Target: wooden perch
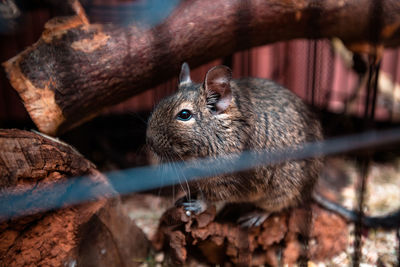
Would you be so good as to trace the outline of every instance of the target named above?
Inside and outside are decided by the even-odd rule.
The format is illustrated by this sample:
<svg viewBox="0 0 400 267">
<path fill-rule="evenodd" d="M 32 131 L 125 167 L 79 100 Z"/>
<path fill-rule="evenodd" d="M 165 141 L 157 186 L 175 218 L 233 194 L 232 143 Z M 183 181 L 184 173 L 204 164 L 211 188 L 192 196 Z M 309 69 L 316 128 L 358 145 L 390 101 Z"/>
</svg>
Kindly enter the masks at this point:
<svg viewBox="0 0 400 267">
<path fill-rule="evenodd" d="M 3 63 L 11 83 L 21 97 L 30 115 L 40 131 L 53 135 L 67 130 L 93 117 L 106 107 L 112 105 L 177 75 L 181 63 L 186 60 L 193 68 L 211 60 L 231 54 L 236 51 L 269 43 L 297 38 L 325 38 L 338 37 L 356 50 L 379 51 L 381 46 L 398 46 L 400 42 L 400 2 L 396 0 L 351 0 L 335 1 L 291 0 L 287 1 L 275 0 L 192 0 L 182 2 L 164 22 L 151 29 L 143 29 L 133 26 L 124 28 L 112 25 L 89 24 L 83 10 L 79 8 L 76 17 L 51 19 L 47 24 L 41 38 L 33 45 L 13 58 Z"/>
<path fill-rule="evenodd" d="M 29 192 L 29 199 L 35 207 L 45 200 L 35 198 L 36 193 L 42 190 L 51 190 L 55 182 L 66 181 L 69 177 L 79 175 L 88 175 L 93 186 L 91 190 L 96 191 L 100 190 L 106 194 L 96 201 L 45 213 L 33 214 L 26 217 L 12 218 L 0 218 L 0 266 L 138 266 L 140 261 L 147 256 L 149 243 L 139 228 L 122 212 L 120 198 L 108 199 L 104 197 L 114 192 L 106 177 L 96 170 L 95 166 L 72 148 L 65 144 L 34 133 L 18 130 L 0 130 L 0 197 L 12 193 L 20 193 Z M 14 204 L 9 203 L 11 209 Z"/>
<path fill-rule="evenodd" d="M 299 238 L 304 230 L 307 213 L 305 209 L 299 208 L 273 214 L 259 227 L 243 228 L 236 223 L 216 218 L 215 208 L 211 207 L 205 212 L 190 218 L 186 216 L 182 208 L 173 208 L 164 213 L 157 232 L 153 241 L 153 245 L 157 249 L 166 251 L 172 266 L 180 265 L 194 258 L 212 265 L 216 264 L 226 266 L 236 265 L 241 266 L 252 266 L 269 265 L 273 266 L 292 265 L 303 255 L 302 242 Z M 310 239 L 308 251 L 310 259 L 319 261 L 332 258 L 345 250 L 348 242 L 348 232 L 345 221 L 341 217 L 320 208 L 315 205 L 311 205 L 312 213 L 312 224 L 310 228 Z"/>
</svg>

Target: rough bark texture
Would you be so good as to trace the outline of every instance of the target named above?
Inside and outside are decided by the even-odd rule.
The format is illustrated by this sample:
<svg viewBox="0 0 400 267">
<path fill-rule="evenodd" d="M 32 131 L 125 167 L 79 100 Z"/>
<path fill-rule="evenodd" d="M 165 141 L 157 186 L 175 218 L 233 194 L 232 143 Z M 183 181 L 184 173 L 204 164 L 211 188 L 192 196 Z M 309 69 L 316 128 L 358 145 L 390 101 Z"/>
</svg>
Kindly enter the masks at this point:
<svg viewBox="0 0 400 267">
<path fill-rule="evenodd" d="M 111 195 L 113 191 L 106 177 L 96 170 L 95 166 L 69 146 L 34 133 L 18 130 L 0 130 L 0 196 L 2 197 L 10 193 L 24 193 L 29 192 L 29 199 L 32 205 L 39 205 L 43 200 L 34 196 L 43 190 L 51 190 L 55 183 L 65 181 L 71 176 L 86 175 L 90 176 L 91 191 L 101 192 L 105 195 L 92 202 L 49 212 L 33 213 L 26 217 L 0 218 L 0 266 L 139 266 L 139 261 L 146 257 L 149 244 L 141 230 L 122 211 L 119 198 L 106 199 L 106 195 Z M 9 203 L 11 209 L 13 204 Z"/>
<path fill-rule="evenodd" d="M 48 22 L 41 38 L 33 45 L 4 64 L 12 85 L 17 90 L 33 120 L 42 132 L 55 135 L 93 117 L 104 108 L 127 98 L 176 75 L 181 63 L 186 60 L 193 67 L 217 58 L 231 54 L 235 51 L 273 42 L 297 38 L 324 38 L 339 37 L 353 49 L 378 53 L 381 46 L 397 46 L 400 42 L 400 2 L 396 0 L 351 0 L 335 1 L 291 0 L 287 1 L 275 0 L 186 0 L 161 24 L 151 29 L 140 29 L 136 27 L 118 27 L 114 25 L 89 24 L 83 11 L 78 8 L 78 16 L 69 18 L 55 18 Z"/>
<path fill-rule="evenodd" d="M 232 264 L 242 266 L 257 266 L 267 264 L 274 266 L 279 266 L 283 264 L 294 264 L 303 253 L 302 244 L 299 238 L 304 232 L 307 210 L 299 208 L 287 212 L 280 212 L 269 217 L 260 227 L 242 228 L 235 223 L 215 218 L 215 208 L 212 207 L 200 215 L 189 218 L 185 215 L 182 209 L 173 208 L 164 213 L 157 233 L 153 241 L 154 248 L 166 250 L 170 257 L 169 261 L 172 265 L 182 264 L 188 260 L 188 250 L 191 257 L 196 257 L 211 264 L 219 264 L 228 266 Z M 341 218 L 312 204 L 312 223 L 310 228 L 309 257 L 314 260 L 328 259 L 344 251 L 347 245 L 348 232 L 345 221 Z M 278 255 L 282 255 L 280 263 Z"/>
</svg>

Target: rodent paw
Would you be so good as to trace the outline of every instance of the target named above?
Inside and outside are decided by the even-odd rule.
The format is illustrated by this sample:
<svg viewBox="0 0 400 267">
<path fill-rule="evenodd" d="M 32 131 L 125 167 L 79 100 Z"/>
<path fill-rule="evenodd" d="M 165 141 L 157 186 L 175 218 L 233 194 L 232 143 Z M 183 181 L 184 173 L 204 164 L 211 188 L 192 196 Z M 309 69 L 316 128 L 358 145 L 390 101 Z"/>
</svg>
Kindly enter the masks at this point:
<svg viewBox="0 0 400 267">
<path fill-rule="evenodd" d="M 185 213 L 187 216 L 191 216 L 193 214 L 199 214 L 205 211 L 207 207 L 206 203 L 204 201 L 195 199 L 188 200 L 185 198 L 181 199 L 180 199 L 174 204 L 178 207 L 182 206 L 185 211 Z"/>
</svg>

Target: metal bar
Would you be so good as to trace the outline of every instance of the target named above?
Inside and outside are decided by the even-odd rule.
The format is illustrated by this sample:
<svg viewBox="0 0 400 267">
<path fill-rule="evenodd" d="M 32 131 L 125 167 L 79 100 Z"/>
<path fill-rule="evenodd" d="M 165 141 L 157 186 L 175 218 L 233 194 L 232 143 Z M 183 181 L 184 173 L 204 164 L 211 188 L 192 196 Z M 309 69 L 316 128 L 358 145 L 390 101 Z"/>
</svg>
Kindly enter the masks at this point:
<svg viewBox="0 0 400 267">
<path fill-rule="evenodd" d="M 364 213 L 363 209 L 365 200 L 365 193 L 370 163 L 370 157 L 366 157 L 361 160 L 361 182 L 360 189 L 358 192 L 358 207 L 357 220 L 355 224 L 355 238 L 354 243 L 353 266 L 355 267 L 359 267 L 362 255 L 362 241 L 361 239 L 363 227 L 362 220 L 363 222 Z"/>
<path fill-rule="evenodd" d="M 313 59 L 312 63 L 312 67 L 311 90 L 311 104 L 314 108 L 315 104 L 315 95 L 316 77 L 316 71 L 317 57 L 317 53 L 318 41 L 314 40 L 312 42 L 313 51 L 312 53 Z"/>
<path fill-rule="evenodd" d="M 372 74 L 374 69 L 370 62 L 368 74 L 367 88 L 365 89 L 367 90 L 367 94 L 365 98 L 364 114 L 364 118 L 366 121 L 369 117 L 369 114 L 370 110 L 369 110 L 371 99 L 371 88 Z"/>
<path fill-rule="evenodd" d="M 391 103 L 391 109 L 389 115 L 389 120 L 392 121 L 393 121 L 394 112 L 395 102 L 395 88 L 397 81 L 397 77 L 398 67 L 400 63 L 399 60 L 400 53 L 400 49 L 397 49 L 395 58 L 397 59 L 394 65 L 394 67 L 392 71 L 393 75 L 392 80 L 393 83 Z"/>
<path fill-rule="evenodd" d="M 400 266 L 400 227 L 398 228 L 397 229 L 396 233 L 397 241 L 397 266 Z"/>
<path fill-rule="evenodd" d="M 361 238 L 363 227 L 364 213 L 363 209 L 365 200 L 365 194 L 369 169 L 371 161 L 371 155 L 370 151 L 367 151 L 365 156 L 361 158 L 360 162 L 361 166 L 361 175 L 360 188 L 358 192 L 358 209 L 357 220 L 355 224 L 355 238 L 354 243 L 353 266 L 358 267 L 362 256 L 361 250 L 362 246 Z M 376 63 L 376 56 L 371 56 L 369 59 L 369 67 L 367 87 L 367 93 L 365 101 L 364 120 L 364 128 L 366 129 L 374 119 L 377 95 L 378 81 L 380 62 Z M 372 90 L 372 96 L 370 95 Z"/>
<path fill-rule="evenodd" d="M 370 120 L 374 120 L 376 111 L 376 104 L 378 91 L 378 87 L 379 75 L 381 63 L 380 60 L 374 67 L 374 78 L 375 78 L 373 82 L 373 92 L 371 104 L 371 109 L 369 118 Z"/>
</svg>

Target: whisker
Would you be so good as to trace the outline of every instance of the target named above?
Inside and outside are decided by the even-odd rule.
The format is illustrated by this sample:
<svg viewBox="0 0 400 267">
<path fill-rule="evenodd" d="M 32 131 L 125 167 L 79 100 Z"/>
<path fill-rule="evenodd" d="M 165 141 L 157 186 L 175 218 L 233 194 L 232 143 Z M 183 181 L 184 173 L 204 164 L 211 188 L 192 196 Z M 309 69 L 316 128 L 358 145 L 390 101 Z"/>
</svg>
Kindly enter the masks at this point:
<svg viewBox="0 0 400 267">
<path fill-rule="evenodd" d="M 173 201 L 172 205 L 174 205 L 177 200 L 176 197 L 175 187 L 176 183 L 175 182 L 172 186 L 172 196 L 173 194 L 172 199 L 172 203 Z M 167 156 L 168 157 L 166 157 L 169 163 L 171 160 L 171 158 Z M 179 185 L 180 183 L 180 179 L 178 179 Z M 170 163 L 171 165 L 173 164 L 171 163 Z"/>
<path fill-rule="evenodd" d="M 172 157 L 166 154 L 166 158 L 168 162 L 168 165 L 172 168 L 170 169 L 174 172 L 181 189 L 185 194 L 186 196 L 187 194 L 187 192 L 186 192 L 184 187 L 183 187 L 181 179 L 178 173 L 178 171 L 179 167 L 177 167 L 177 163 L 173 160 L 172 161 Z M 176 193 L 174 192 L 173 192 L 174 194 Z"/>
<path fill-rule="evenodd" d="M 190 202 L 191 199 L 191 192 L 189 184 L 187 179 L 181 168 L 177 169 L 180 171 L 185 182 L 187 189 L 187 197 Z M 177 156 L 181 159 L 179 160 L 184 161 L 184 159 L 180 156 L 182 155 L 177 154 Z"/>
<path fill-rule="evenodd" d="M 165 172 L 166 168 L 164 164 L 162 164 L 161 167 L 161 185 L 158 189 L 158 194 L 157 194 L 159 198 L 161 196 L 161 192 L 163 187 L 165 183 L 164 184 L 165 180 Z"/>
<path fill-rule="evenodd" d="M 177 180 L 179 180 L 179 184 L 182 190 L 185 194 L 186 196 L 188 192 L 186 192 L 186 191 L 183 185 L 182 186 L 182 181 L 178 173 L 178 169 L 180 168 L 177 168 L 176 163 L 177 162 L 172 162 L 173 171 L 174 171 L 176 175 L 179 179 Z"/>
</svg>

